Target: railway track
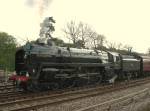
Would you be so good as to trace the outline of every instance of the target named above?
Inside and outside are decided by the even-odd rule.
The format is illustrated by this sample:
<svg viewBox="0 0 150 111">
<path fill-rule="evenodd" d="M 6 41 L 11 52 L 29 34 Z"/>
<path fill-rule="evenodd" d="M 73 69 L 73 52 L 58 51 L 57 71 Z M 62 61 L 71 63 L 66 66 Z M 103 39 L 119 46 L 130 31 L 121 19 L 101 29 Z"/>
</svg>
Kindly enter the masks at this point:
<svg viewBox="0 0 150 111">
<path fill-rule="evenodd" d="M 129 82 L 124 82 L 113 84 L 102 86 L 98 86 L 94 88 L 90 88 L 81 90 L 69 91 L 61 93 L 57 92 L 56 94 L 52 93 L 45 92 L 37 94 L 33 94 L 20 95 L 20 99 L 19 96 L 17 100 L 17 98 L 13 101 L 9 99 L 8 100 L 10 101 L 6 101 L 0 102 L 0 109 L 6 111 L 4 110 L 17 111 L 25 111 L 34 110 L 47 106 L 57 105 L 61 103 L 67 102 L 84 98 L 89 97 L 90 97 L 106 93 L 114 91 L 122 90 L 123 89 L 140 85 L 150 82 L 150 78 L 144 78 L 146 79 L 133 80 Z M 15 106 L 17 107 L 14 107 Z"/>
<path fill-rule="evenodd" d="M 0 96 L 1 94 L 1 93 L 10 91 L 14 90 L 14 85 L 12 83 L 9 83 L 5 84 L 1 84 L 0 87 Z"/>
<path fill-rule="evenodd" d="M 124 96 L 119 97 L 117 98 L 102 102 L 102 103 L 97 104 L 82 108 L 78 110 L 75 111 L 115 111 L 113 110 L 117 111 L 121 111 L 117 109 L 119 109 L 119 107 L 124 106 L 126 106 L 133 103 L 137 102 L 139 99 L 145 97 L 143 98 L 150 96 L 149 93 L 149 88 L 145 88 L 145 89 L 135 92 L 128 94 Z M 132 111 L 131 108 L 130 111 Z"/>
<path fill-rule="evenodd" d="M 0 83 L 4 83 L 5 81 L 5 77 L 4 76 L 0 76 Z"/>
<path fill-rule="evenodd" d="M 15 95 L 17 91 L 16 92 L 15 87 L 12 82 L 8 81 L 10 82 L 5 83 L 7 82 L 1 83 L 0 84 L 0 102 L 2 99 L 3 98 L 6 96 L 14 94 Z"/>
<path fill-rule="evenodd" d="M 36 93 L 28 92 L 17 91 L 4 93 L 0 93 L 0 103 L 10 101 L 8 102 L 12 101 L 16 101 L 21 99 L 22 97 L 24 99 L 37 97 L 45 95 L 53 95 L 60 94 L 73 91 L 78 90 L 76 91 L 83 90 L 87 90 L 87 88 L 92 87 L 94 86 L 88 86 L 86 87 L 78 87 L 70 89 L 68 89 L 57 91 L 52 91 L 40 92 Z M 95 89 L 94 87 L 93 89 Z"/>
<path fill-rule="evenodd" d="M 14 98 L 18 98 L 18 99 L 25 94 L 23 93 L 25 92 L 19 91 L 8 91 L 10 92 L 6 92 L 0 93 L 0 104 L 2 102 L 11 101 L 18 100 Z"/>
</svg>

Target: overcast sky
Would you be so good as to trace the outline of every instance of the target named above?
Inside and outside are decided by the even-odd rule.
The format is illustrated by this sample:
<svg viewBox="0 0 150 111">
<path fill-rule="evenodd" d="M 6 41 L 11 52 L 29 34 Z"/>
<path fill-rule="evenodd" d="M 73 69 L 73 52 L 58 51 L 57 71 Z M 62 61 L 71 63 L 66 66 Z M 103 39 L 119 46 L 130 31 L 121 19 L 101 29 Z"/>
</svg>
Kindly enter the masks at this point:
<svg viewBox="0 0 150 111">
<path fill-rule="evenodd" d="M 43 1 L 41 0 L 30 0 L 33 2 L 29 2 L 29 0 L 0 0 L 0 30 L 8 33 L 17 37 L 19 41 L 23 41 L 20 38 L 32 40 L 39 38 L 39 30 L 40 28 L 39 23 L 47 16 L 53 16 L 56 21 L 55 27 L 56 31 L 54 35 L 63 39 L 63 34 L 61 30 L 68 21 L 73 20 L 77 21 L 77 22 L 81 21 L 88 24 L 94 28 L 97 32 L 97 33 L 105 35 L 107 40 L 119 43 L 119 42 L 133 46 L 133 50 L 140 52 L 147 52 L 148 47 L 150 47 L 150 0 L 50 0 L 50 3 L 44 11 L 43 15 L 39 16 L 38 9 L 38 5 L 36 1 Z"/>
</svg>

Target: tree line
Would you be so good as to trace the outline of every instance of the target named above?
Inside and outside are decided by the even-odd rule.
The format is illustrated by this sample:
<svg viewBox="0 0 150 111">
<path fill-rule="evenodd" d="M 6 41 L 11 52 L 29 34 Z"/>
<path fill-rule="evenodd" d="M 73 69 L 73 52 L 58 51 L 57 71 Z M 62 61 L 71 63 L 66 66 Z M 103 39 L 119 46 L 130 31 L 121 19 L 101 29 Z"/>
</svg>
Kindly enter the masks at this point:
<svg viewBox="0 0 150 111">
<path fill-rule="evenodd" d="M 100 50 L 109 51 L 115 51 L 120 53 L 127 54 L 132 52 L 133 47 L 129 45 L 124 45 L 121 43 L 117 43 L 108 41 L 105 36 L 105 35 L 97 33 L 91 26 L 87 24 L 82 22 L 76 23 L 76 22 L 72 20 L 66 24 L 62 30 L 64 33 L 65 37 L 69 39 L 70 40 L 72 44 L 71 46 L 79 48 L 83 48 Z"/>
<path fill-rule="evenodd" d="M 7 70 L 12 71 L 13 71 L 15 66 L 14 67 L 15 59 L 15 53 L 17 45 L 15 37 L 12 36 L 4 32 L 0 32 L 0 69 L 6 70 L 7 67 Z"/>
</svg>

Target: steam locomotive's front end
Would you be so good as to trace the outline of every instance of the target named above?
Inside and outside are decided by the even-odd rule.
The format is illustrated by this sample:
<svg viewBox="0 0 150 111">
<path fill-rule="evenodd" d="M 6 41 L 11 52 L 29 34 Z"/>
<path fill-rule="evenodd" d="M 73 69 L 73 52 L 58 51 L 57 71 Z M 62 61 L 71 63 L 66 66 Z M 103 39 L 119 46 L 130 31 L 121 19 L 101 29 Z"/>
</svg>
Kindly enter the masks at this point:
<svg viewBox="0 0 150 111">
<path fill-rule="evenodd" d="M 23 47 L 21 48 L 16 51 L 15 58 L 15 68 L 16 74 L 11 76 L 9 79 L 13 81 L 16 86 L 20 88 L 26 89 L 27 82 L 29 78 L 29 72 L 28 67 L 27 67 L 29 63 L 28 61 L 29 61 L 27 57 L 29 55 L 26 55 L 26 47 Z"/>
</svg>

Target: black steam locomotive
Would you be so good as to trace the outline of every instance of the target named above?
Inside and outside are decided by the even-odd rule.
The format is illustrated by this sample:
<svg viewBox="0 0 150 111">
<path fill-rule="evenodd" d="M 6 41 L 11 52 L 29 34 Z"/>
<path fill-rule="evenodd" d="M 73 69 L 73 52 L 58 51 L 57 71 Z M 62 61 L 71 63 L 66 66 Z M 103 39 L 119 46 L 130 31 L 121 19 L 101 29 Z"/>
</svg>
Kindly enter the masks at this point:
<svg viewBox="0 0 150 111">
<path fill-rule="evenodd" d="M 42 39 L 37 41 L 37 43 L 28 43 L 24 46 L 21 48 L 17 50 L 15 57 L 15 65 L 16 75 L 11 77 L 11 78 L 15 83 L 18 86 L 26 90 L 39 90 L 56 89 L 70 87 L 85 85 L 90 84 L 99 84 L 103 82 L 107 82 L 112 83 L 116 81 L 114 80 L 120 79 L 118 80 L 127 79 L 141 77 L 143 74 L 143 70 L 146 69 L 147 72 L 149 72 L 150 66 L 146 66 L 146 67 L 147 68 L 143 68 L 144 64 L 143 60 L 150 60 L 148 59 L 143 59 L 143 57 L 138 56 L 124 55 L 114 52 L 108 52 L 97 50 L 81 49 L 65 47 L 59 47 L 54 45 L 53 41 L 49 40 L 48 40 L 47 44 L 42 42 L 41 43 Z"/>
</svg>

